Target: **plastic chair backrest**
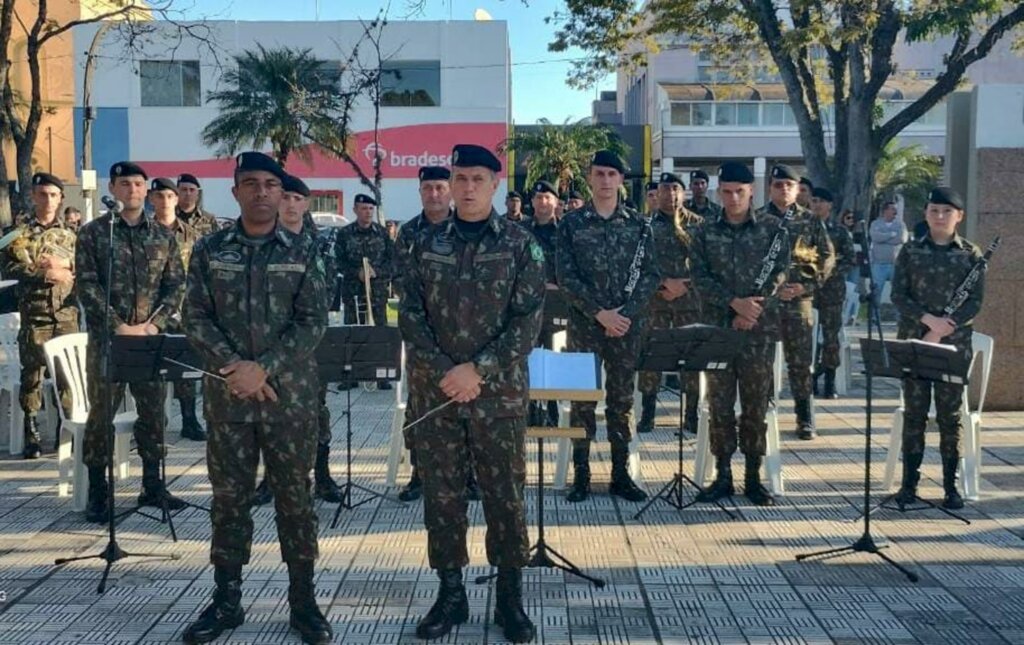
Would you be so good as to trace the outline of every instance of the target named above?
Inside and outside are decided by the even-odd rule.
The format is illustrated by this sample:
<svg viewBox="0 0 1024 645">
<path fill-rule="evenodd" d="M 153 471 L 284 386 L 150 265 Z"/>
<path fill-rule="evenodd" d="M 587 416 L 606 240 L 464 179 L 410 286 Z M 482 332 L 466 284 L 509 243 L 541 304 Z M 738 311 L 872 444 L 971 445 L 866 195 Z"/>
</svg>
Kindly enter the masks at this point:
<svg viewBox="0 0 1024 645">
<path fill-rule="evenodd" d="M 48 369 L 51 374 L 62 374 L 71 397 L 71 420 L 84 421 L 89 410 L 87 372 L 86 363 L 88 339 L 86 332 L 79 332 L 58 337 L 47 341 L 43 347 Z M 67 420 L 62 406 L 57 406 L 61 420 Z"/>
<path fill-rule="evenodd" d="M 981 372 L 981 381 L 977 408 L 973 412 L 982 413 L 985 402 L 993 360 L 994 346 L 994 339 L 990 336 L 977 332 L 973 332 L 972 337 L 973 357 L 972 355 L 971 375 L 979 364 L 978 358 L 981 354 L 980 368 Z M 967 388 L 965 388 L 964 396 L 966 401 Z M 966 406 L 969 412 L 969 405 Z"/>
</svg>

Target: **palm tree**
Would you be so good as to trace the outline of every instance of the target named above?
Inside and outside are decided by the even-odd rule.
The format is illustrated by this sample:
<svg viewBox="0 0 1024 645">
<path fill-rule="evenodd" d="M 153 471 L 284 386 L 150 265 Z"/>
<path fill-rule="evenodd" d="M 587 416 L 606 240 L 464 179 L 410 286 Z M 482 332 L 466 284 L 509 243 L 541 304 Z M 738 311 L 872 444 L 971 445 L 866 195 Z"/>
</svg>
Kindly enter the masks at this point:
<svg viewBox="0 0 1024 645">
<path fill-rule="evenodd" d="M 219 105 L 219 113 L 202 131 L 203 144 L 220 147 L 222 154 L 232 155 L 244 147 L 261 148 L 269 141 L 273 156 L 283 167 L 293 152 L 305 161 L 310 161 L 310 151 L 303 133 L 319 126 L 310 123 L 309 109 L 297 110 L 299 104 L 307 106 L 312 100 L 326 105 L 318 113 L 326 114 L 331 112 L 330 104 L 340 98 L 340 67 L 332 71 L 326 62 L 313 56 L 310 49 L 299 50 L 290 48 L 268 49 L 259 44 L 256 51 L 247 51 L 235 57 L 236 66 L 223 74 L 222 81 L 226 87 L 208 94 L 208 100 Z"/>
<path fill-rule="evenodd" d="M 919 219 L 926 203 L 928 192 L 940 178 L 942 171 L 942 164 L 938 157 L 926 153 L 921 146 L 917 144 L 898 148 L 893 140 L 885 146 L 876 168 L 874 183 L 875 202 L 874 207 L 875 214 L 879 212 L 882 204 L 901 194 L 904 201 L 904 212 L 915 219 Z M 908 221 L 908 226 L 914 222 Z"/>
<path fill-rule="evenodd" d="M 603 149 L 610 149 L 624 157 L 628 151 L 624 143 L 610 130 L 602 126 L 596 126 L 582 121 L 571 124 L 569 118 L 561 125 L 554 125 L 547 119 L 539 119 L 538 128 L 519 132 L 501 144 L 502 151 L 513 151 L 524 157 L 527 170 L 526 185 L 532 185 L 536 180 L 546 179 L 554 183 L 561 194 L 573 188 L 589 195 L 589 190 L 585 183 L 576 180 L 585 176 L 594 152 Z"/>
</svg>

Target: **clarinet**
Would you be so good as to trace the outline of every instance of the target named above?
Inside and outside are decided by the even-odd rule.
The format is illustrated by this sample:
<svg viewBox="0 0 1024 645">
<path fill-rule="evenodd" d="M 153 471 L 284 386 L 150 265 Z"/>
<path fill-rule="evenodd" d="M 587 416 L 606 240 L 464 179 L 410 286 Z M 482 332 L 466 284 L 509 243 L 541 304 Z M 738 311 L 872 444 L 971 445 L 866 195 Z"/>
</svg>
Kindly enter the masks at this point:
<svg viewBox="0 0 1024 645">
<path fill-rule="evenodd" d="M 754 295 L 768 295 L 763 293 L 765 287 L 773 271 L 776 262 L 783 248 L 783 237 L 786 230 L 786 225 L 794 219 L 796 211 L 795 206 L 790 206 L 780 221 L 779 226 L 765 256 L 762 261 L 761 270 L 754 282 Z"/>
<path fill-rule="evenodd" d="M 640 277 L 642 263 L 645 256 L 645 243 L 650 230 L 650 225 L 645 225 L 644 229 L 633 257 L 630 267 L 630 274 L 625 289 L 627 297 L 631 296 L 636 287 Z"/>
<path fill-rule="evenodd" d="M 964 279 L 954 292 L 950 302 L 943 308 L 943 314 L 947 317 L 951 316 L 959 310 L 969 297 L 986 270 L 990 259 L 1001 243 L 1001 236 L 996 236 L 988 246 L 981 259 L 974 264 Z"/>
</svg>

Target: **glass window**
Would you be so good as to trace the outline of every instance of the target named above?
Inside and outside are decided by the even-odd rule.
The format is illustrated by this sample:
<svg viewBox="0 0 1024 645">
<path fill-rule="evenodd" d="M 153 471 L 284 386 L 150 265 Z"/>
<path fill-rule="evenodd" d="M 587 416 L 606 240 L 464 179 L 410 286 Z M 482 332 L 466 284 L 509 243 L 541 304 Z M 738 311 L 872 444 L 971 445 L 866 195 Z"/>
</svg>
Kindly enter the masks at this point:
<svg viewBox="0 0 1024 645">
<path fill-rule="evenodd" d="M 201 90 L 199 61 L 140 61 L 140 93 L 142 106 L 184 107 L 201 105 Z"/>
<path fill-rule="evenodd" d="M 313 193 L 310 198 L 309 211 L 314 212 L 342 213 L 340 201 L 341 197 L 339 193 L 323 193 L 319 194 Z"/>
<path fill-rule="evenodd" d="M 691 105 L 690 103 L 672 103 L 671 108 L 670 121 L 672 125 L 683 126 L 687 126 L 691 125 L 691 117 L 690 113 Z"/>
<path fill-rule="evenodd" d="M 783 125 L 783 109 L 786 104 L 775 102 L 763 104 L 763 124 L 767 126 L 779 126 Z"/>
<path fill-rule="evenodd" d="M 399 106 L 407 107 L 414 106 L 441 106 L 440 77 L 440 61 L 387 61 L 382 64 L 382 75 L 381 82 L 382 88 L 381 105 L 390 107 Z"/>
<path fill-rule="evenodd" d="M 693 109 L 691 125 L 698 126 L 707 126 L 712 125 L 712 109 L 713 107 L 711 103 L 695 103 L 691 105 Z"/>
<path fill-rule="evenodd" d="M 755 103 L 742 103 L 737 105 L 737 125 L 742 126 L 755 126 L 759 125 L 759 105 Z"/>
<path fill-rule="evenodd" d="M 720 126 L 731 126 L 736 124 L 736 103 L 731 103 L 723 102 L 715 104 L 715 125 Z"/>
</svg>

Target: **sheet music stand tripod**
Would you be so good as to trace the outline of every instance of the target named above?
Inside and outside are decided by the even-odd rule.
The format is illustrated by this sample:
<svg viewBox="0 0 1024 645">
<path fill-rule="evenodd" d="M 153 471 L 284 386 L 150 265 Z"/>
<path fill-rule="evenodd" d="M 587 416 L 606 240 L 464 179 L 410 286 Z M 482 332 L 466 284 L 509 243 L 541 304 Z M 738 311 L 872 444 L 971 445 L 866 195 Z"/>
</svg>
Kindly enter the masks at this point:
<svg viewBox="0 0 1024 645">
<path fill-rule="evenodd" d="M 328 327 L 316 351 L 319 375 L 322 382 L 397 380 L 401 378 L 401 340 L 399 331 L 396 327 L 343 326 L 339 327 Z M 331 523 L 331 529 L 336 527 L 342 510 L 352 510 L 377 498 L 398 502 L 384 494 L 353 482 L 352 475 L 352 414 L 351 387 L 346 392 L 346 480 L 340 487 L 342 499 L 339 503 Z M 359 490 L 367 495 L 362 499 L 353 503 L 353 490 Z"/>
<path fill-rule="evenodd" d="M 188 342 L 186 336 L 178 334 L 159 334 L 151 336 L 114 336 L 112 344 L 112 363 L 114 381 L 123 383 L 156 381 L 163 385 L 168 382 L 199 379 L 203 372 L 196 366 L 201 364 L 201 360 Z M 164 498 L 161 505 L 160 517 L 154 517 L 137 506 L 117 514 L 119 518 L 135 513 L 152 520 L 168 524 L 173 542 L 177 540 L 172 514 Z M 162 485 L 166 489 L 166 444 L 161 444 L 160 475 Z M 186 506 L 209 513 L 209 508 L 184 500 L 180 500 Z"/>
<path fill-rule="evenodd" d="M 638 364 L 638 370 L 658 372 L 697 372 L 727 369 L 746 343 L 747 334 L 730 329 L 697 324 L 671 329 L 651 330 L 645 343 Z M 684 472 L 683 464 L 684 442 L 684 413 L 686 401 L 685 387 L 680 387 L 678 394 L 679 400 L 678 469 L 676 473 L 633 517 L 638 520 L 658 499 L 664 501 L 678 510 L 683 510 L 697 504 L 696 498 L 684 504 L 683 493 L 686 485 L 700 492 L 700 486 Z M 714 504 L 732 519 L 737 517 L 717 499 Z"/>
<path fill-rule="evenodd" d="M 875 376 L 891 378 L 914 378 L 928 381 L 967 385 L 970 361 L 951 345 L 939 345 L 910 340 L 886 340 L 884 350 L 888 355 L 888 365 L 882 359 L 883 348 L 880 341 L 861 339 L 861 346 L 866 368 L 872 370 Z M 888 505 L 894 500 L 896 492 L 886 497 L 867 513 L 871 514 L 880 509 L 908 512 L 935 509 L 970 526 L 970 520 L 929 500 L 920 497 L 916 499 L 922 506 Z"/>
</svg>

